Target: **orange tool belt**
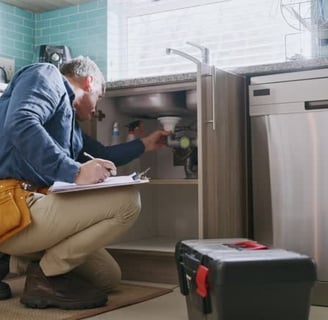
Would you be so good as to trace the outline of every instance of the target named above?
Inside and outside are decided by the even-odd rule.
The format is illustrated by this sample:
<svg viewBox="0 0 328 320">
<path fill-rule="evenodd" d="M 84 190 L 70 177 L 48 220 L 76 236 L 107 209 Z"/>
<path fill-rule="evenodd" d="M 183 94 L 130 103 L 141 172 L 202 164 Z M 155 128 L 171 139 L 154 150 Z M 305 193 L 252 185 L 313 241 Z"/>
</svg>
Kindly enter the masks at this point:
<svg viewBox="0 0 328 320">
<path fill-rule="evenodd" d="M 32 221 L 30 211 L 27 205 L 26 199 L 31 192 L 31 190 L 24 189 L 24 186 L 28 184 L 23 181 L 14 179 L 0 179 L 0 243 L 13 236 L 24 229 L 31 224 Z M 43 193 L 47 193 L 45 189 L 35 190 L 35 191 Z"/>
</svg>

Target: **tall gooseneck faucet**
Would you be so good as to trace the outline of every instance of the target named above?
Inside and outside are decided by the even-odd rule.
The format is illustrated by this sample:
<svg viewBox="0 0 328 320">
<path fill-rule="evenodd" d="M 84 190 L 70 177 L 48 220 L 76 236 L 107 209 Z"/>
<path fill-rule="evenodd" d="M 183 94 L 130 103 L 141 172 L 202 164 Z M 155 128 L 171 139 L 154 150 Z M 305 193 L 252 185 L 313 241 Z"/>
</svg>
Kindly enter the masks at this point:
<svg viewBox="0 0 328 320">
<path fill-rule="evenodd" d="M 179 50 L 171 48 L 166 48 L 166 53 L 169 54 L 176 54 L 181 56 L 191 61 L 197 65 L 197 69 L 200 74 L 209 74 L 211 73 L 209 63 L 208 65 L 209 59 L 209 49 L 203 46 L 190 42 L 185 42 L 190 45 L 191 45 L 200 49 L 202 53 L 202 61 L 189 54 Z"/>
<path fill-rule="evenodd" d="M 208 64 L 209 64 L 209 49 L 204 46 L 188 41 L 186 43 L 197 48 L 201 50 L 202 60 L 203 63 Z"/>
<path fill-rule="evenodd" d="M 176 49 L 170 48 L 166 48 L 166 53 L 169 54 L 176 54 L 181 56 L 193 62 L 197 65 L 200 65 L 202 62 L 196 58 L 182 51 Z"/>
</svg>

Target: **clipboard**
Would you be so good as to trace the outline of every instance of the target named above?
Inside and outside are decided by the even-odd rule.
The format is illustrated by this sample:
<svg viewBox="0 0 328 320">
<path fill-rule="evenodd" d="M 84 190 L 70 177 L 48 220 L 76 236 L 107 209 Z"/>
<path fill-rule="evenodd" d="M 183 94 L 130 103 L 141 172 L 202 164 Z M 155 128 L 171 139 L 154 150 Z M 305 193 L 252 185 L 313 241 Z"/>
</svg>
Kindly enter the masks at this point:
<svg viewBox="0 0 328 320">
<path fill-rule="evenodd" d="M 86 190 L 92 190 L 97 189 L 114 187 L 130 185 L 135 185 L 140 184 L 149 183 L 149 178 L 134 172 L 132 174 L 124 176 L 113 176 L 109 177 L 104 181 L 99 183 L 91 184 L 80 184 L 70 183 L 59 181 L 54 182 L 54 184 L 49 188 L 49 192 L 54 193 L 64 193 L 81 191 Z"/>
</svg>

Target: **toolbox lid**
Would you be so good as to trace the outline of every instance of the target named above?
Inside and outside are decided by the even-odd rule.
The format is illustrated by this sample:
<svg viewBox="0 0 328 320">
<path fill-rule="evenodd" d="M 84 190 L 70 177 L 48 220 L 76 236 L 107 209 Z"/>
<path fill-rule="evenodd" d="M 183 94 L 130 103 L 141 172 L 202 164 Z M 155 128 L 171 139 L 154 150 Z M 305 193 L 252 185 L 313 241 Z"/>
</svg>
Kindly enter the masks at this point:
<svg viewBox="0 0 328 320">
<path fill-rule="evenodd" d="M 256 285 L 271 284 L 279 282 L 308 282 L 313 283 L 316 279 L 316 268 L 312 259 L 306 255 L 282 249 L 276 249 L 266 248 L 266 250 L 255 250 L 247 248 L 239 248 L 233 245 L 249 239 L 207 239 L 205 240 L 188 240 L 180 242 L 180 254 L 188 253 L 194 255 L 200 260 L 200 264 L 205 266 L 209 269 L 208 276 L 209 283 L 220 285 L 239 285 L 243 284 Z"/>
<path fill-rule="evenodd" d="M 281 282 L 314 282 L 316 279 L 316 269 L 313 260 L 307 256 L 283 250 L 275 249 L 262 252 L 258 251 L 246 252 L 242 252 L 238 255 L 234 254 L 218 257 L 218 255 L 210 255 L 209 266 L 209 276 L 214 280 L 217 285 L 230 284 L 267 284 Z"/>
</svg>

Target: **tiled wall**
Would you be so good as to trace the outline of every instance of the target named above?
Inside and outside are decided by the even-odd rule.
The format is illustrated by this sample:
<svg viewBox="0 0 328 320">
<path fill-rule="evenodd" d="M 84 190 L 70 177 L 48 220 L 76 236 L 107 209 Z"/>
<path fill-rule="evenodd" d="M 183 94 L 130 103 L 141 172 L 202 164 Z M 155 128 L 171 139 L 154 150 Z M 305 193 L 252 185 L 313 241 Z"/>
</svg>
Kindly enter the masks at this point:
<svg viewBox="0 0 328 320">
<path fill-rule="evenodd" d="M 223 68 L 237 66 L 265 63 L 279 62 L 300 52 L 304 52 L 303 41 L 307 47 L 308 39 L 302 36 L 303 42 L 299 41 L 301 36 L 297 35 L 282 18 L 279 7 L 280 0 L 179 0 L 154 1 L 146 0 L 95 0 L 88 3 L 38 14 L 33 13 L 0 3 L 0 56 L 15 58 L 16 69 L 33 61 L 33 55 L 36 46 L 44 44 L 70 46 L 73 55 L 87 55 L 96 61 L 108 80 L 195 71 L 195 65 L 178 56 L 166 56 L 165 47 L 173 47 L 200 58 L 199 50 L 187 45 L 185 41 L 192 41 L 206 46 L 210 49 L 212 63 Z M 288 46 L 286 40 L 288 35 Z"/>
<path fill-rule="evenodd" d="M 16 70 L 25 65 L 33 62 L 36 47 L 41 44 L 62 45 L 70 46 L 73 56 L 82 55 L 86 55 L 95 60 L 103 72 L 107 74 L 107 0 L 97 0 L 92 2 L 61 9 L 46 12 L 38 14 L 34 14 L 28 11 L 22 10 L 15 7 L 0 3 L 0 56 L 14 58 Z"/>
<path fill-rule="evenodd" d="M 97 63 L 105 75 L 107 71 L 107 0 L 99 0 L 62 9 L 50 11 L 36 15 L 35 22 L 35 46 L 44 44 L 59 45 L 66 45 L 71 48 L 72 56 L 83 55 L 88 56 L 97 62 Z"/>
<path fill-rule="evenodd" d="M 16 69 L 31 62 L 33 57 L 34 29 L 34 14 L 30 12 L 22 10 L 18 8 L 1 3 L 0 4 L 0 56 L 8 58 L 13 58 L 15 61 L 15 65 Z"/>
</svg>

